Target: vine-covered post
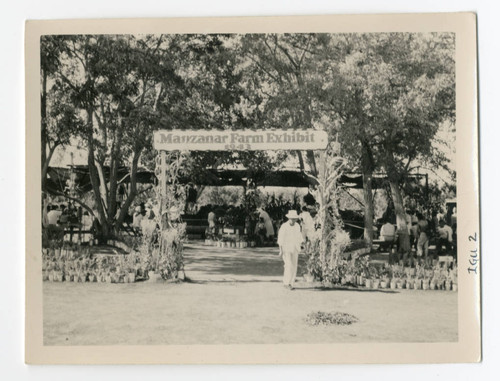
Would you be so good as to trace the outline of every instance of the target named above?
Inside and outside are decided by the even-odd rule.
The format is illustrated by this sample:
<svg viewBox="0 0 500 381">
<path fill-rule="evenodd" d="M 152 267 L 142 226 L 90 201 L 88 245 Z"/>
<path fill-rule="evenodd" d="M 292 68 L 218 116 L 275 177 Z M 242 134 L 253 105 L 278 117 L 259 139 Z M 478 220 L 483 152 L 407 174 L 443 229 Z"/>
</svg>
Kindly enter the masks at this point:
<svg viewBox="0 0 500 381">
<path fill-rule="evenodd" d="M 164 279 L 179 279 L 180 276 L 184 276 L 183 255 L 183 243 L 185 235 L 185 223 L 181 223 L 179 213 L 180 207 L 184 202 L 185 193 L 183 188 L 179 185 L 179 177 L 182 173 L 186 158 L 183 153 L 176 151 L 171 152 L 161 151 L 157 160 L 157 167 L 155 173 L 159 180 L 156 189 L 156 196 L 158 204 L 158 214 L 156 217 L 156 221 L 158 228 L 158 242 L 157 246 L 158 254 L 158 259 L 156 268 Z"/>
<path fill-rule="evenodd" d="M 160 151 L 160 161 L 161 159 L 160 166 L 161 173 L 160 178 L 160 189 L 161 189 L 160 193 L 161 197 L 160 204 L 160 216 L 163 212 L 162 208 L 164 207 L 166 201 L 167 193 L 166 185 L 167 185 L 166 173 L 167 169 L 166 156 L 166 152 L 164 151 Z"/>
<path fill-rule="evenodd" d="M 338 268 L 342 252 L 346 249 L 350 242 L 348 233 L 343 230 L 343 225 L 338 210 L 339 189 L 337 185 L 345 164 L 345 160 L 339 156 L 339 144 L 336 142 L 331 142 L 325 151 L 320 151 L 319 157 L 318 174 L 316 178 L 318 185 L 313 193 L 319 205 L 316 217 L 316 226 L 318 227 L 313 239 L 317 242 L 312 242 L 311 248 L 318 250 L 318 255 L 317 260 L 320 262 L 316 265 L 310 265 L 309 268 L 316 269 L 316 274 L 322 281 L 333 283 L 338 281 Z M 316 260 L 314 254 L 310 260 Z"/>
</svg>

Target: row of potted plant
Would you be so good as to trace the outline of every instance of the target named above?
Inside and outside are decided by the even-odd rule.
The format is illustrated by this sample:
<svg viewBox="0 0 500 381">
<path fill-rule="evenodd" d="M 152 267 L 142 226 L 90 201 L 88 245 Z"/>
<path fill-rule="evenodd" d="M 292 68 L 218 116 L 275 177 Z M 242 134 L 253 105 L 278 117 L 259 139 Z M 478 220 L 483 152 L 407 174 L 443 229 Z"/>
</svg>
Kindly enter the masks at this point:
<svg viewBox="0 0 500 381">
<path fill-rule="evenodd" d="M 128 254 L 124 255 L 91 255 L 88 250 L 59 250 L 44 250 L 42 253 L 42 277 L 43 281 L 64 282 L 95 282 L 118 283 L 132 283 L 138 280 L 147 280 L 154 281 L 162 278 L 162 274 L 161 263 L 153 267 L 153 262 L 157 263 L 160 261 L 153 261 L 151 253 L 139 251 L 132 251 Z"/>
<path fill-rule="evenodd" d="M 256 246 L 256 242 L 257 241 L 251 240 L 223 238 L 221 239 L 206 239 L 205 241 L 205 245 L 210 246 L 222 247 L 239 248 L 253 247 Z"/>
<path fill-rule="evenodd" d="M 424 279 L 406 278 L 376 279 L 364 278 L 359 276 L 352 283 L 356 285 L 362 285 L 368 288 L 375 289 L 399 289 L 432 290 L 439 290 L 458 291 L 458 284 L 450 279 L 443 280 L 435 279 Z"/>
<path fill-rule="evenodd" d="M 48 271 L 44 272 L 43 279 L 44 281 L 63 282 L 95 282 L 102 283 L 100 282 L 113 283 L 132 283 L 136 281 L 137 272 L 123 273 L 103 270 L 103 271 L 74 271 L 67 272 L 60 270 L 55 270 L 53 271 Z"/>
<path fill-rule="evenodd" d="M 138 274 L 144 274 L 146 270 L 145 264 L 141 263 L 139 256 L 134 254 L 110 256 L 92 256 L 87 253 L 69 252 L 62 251 L 59 253 L 48 253 L 42 257 L 42 274 L 43 280 L 48 281 L 85 282 L 100 282 L 117 283 L 134 282 Z"/>
<path fill-rule="evenodd" d="M 153 281 L 162 279 L 169 280 L 183 279 L 184 275 L 183 264 L 183 239 L 185 235 L 185 224 L 180 224 L 163 230 L 161 237 L 153 241 L 148 237 L 142 237 L 138 240 L 127 243 L 116 240 L 106 242 L 122 249 L 128 254 L 123 255 L 119 254 L 108 255 L 104 254 L 93 254 L 88 246 L 74 245 L 54 245 L 42 249 L 42 272 L 44 281 L 89 282 L 128 283 L 143 280 Z"/>
<path fill-rule="evenodd" d="M 380 267 L 370 265 L 365 269 L 361 270 L 358 274 L 348 274 L 344 281 L 357 285 L 375 289 L 379 288 L 429 290 L 449 290 L 458 291 L 458 285 L 457 268 L 442 267 L 438 265 L 432 268 L 428 268 L 418 265 L 413 268 L 396 265 Z"/>
</svg>

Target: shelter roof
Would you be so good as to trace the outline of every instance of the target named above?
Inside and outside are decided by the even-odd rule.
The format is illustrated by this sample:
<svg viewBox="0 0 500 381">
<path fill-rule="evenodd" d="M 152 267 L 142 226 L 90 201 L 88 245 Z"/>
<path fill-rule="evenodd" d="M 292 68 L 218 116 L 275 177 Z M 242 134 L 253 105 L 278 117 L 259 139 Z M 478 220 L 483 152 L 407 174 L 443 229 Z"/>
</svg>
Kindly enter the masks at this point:
<svg viewBox="0 0 500 381">
<path fill-rule="evenodd" d="M 219 186 L 244 186 L 249 178 L 253 179 L 257 186 L 306 187 L 317 184 L 316 179 L 312 176 L 303 171 L 297 170 L 255 171 L 244 169 L 207 169 L 206 175 L 197 179 L 196 184 L 200 185 Z M 50 167 L 48 171 L 48 177 L 46 185 L 49 193 L 56 193 L 63 192 L 67 185 L 67 180 L 71 179 L 72 173 L 75 180 L 76 189 L 81 192 L 87 192 L 91 190 L 91 186 L 88 166 L 83 165 L 68 167 Z M 346 173 L 341 176 L 339 181 L 345 188 L 362 189 L 363 185 L 362 175 L 358 173 Z M 138 184 L 151 184 L 157 181 L 155 174 L 147 169 L 142 169 L 137 172 L 136 176 Z M 128 183 L 130 180 L 129 167 L 120 167 L 118 170 L 118 183 Z M 372 189 L 382 188 L 386 179 L 386 175 L 374 175 Z M 179 178 L 181 184 L 193 183 L 193 178 Z M 104 177 L 108 178 L 110 171 L 109 167 L 103 167 Z M 418 175 L 412 176 L 418 178 Z"/>
</svg>

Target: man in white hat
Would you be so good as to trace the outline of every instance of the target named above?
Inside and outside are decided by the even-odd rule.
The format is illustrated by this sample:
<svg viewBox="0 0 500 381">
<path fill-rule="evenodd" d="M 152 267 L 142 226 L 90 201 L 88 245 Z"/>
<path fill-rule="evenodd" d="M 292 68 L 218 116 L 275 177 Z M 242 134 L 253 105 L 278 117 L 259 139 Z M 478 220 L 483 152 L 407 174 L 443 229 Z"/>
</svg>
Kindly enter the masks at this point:
<svg viewBox="0 0 500 381">
<path fill-rule="evenodd" d="M 280 228 L 278 235 L 279 254 L 282 258 L 284 262 L 284 275 L 283 280 L 284 286 L 292 290 L 295 280 L 297 272 L 298 257 L 303 239 L 300 225 L 296 223 L 300 218 L 296 211 L 297 210 L 290 210 L 286 216 L 288 220 Z"/>
</svg>

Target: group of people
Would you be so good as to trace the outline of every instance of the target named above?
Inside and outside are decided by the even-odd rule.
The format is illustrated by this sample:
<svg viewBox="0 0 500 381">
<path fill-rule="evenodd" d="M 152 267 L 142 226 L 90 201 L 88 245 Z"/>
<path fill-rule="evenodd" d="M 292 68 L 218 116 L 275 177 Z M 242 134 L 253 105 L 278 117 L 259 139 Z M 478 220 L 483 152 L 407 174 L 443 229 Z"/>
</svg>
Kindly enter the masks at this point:
<svg viewBox="0 0 500 381">
<path fill-rule="evenodd" d="M 266 211 L 261 208 L 257 209 L 259 217 L 259 221 L 254 232 L 258 235 L 265 237 L 266 240 L 273 240 L 275 235 L 275 231 L 272 219 Z M 310 239 L 310 236 L 314 229 L 314 222 L 312 217 L 308 210 L 307 206 L 303 206 L 300 215 L 295 211 L 295 215 L 299 217 L 297 217 L 298 225 L 300 226 L 302 238 L 304 242 Z M 290 212 L 285 216 L 289 221 Z"/>
<path fill-rule="evenodd" d="M 64 204 L 51 204 L 47 205 L 46 214 L 44 212 L 43 225 L 48 231 L 51 238 L 59 237 L 65 240 L 73 241 L 75 237 L 80 242 L 89 242 L 92 236 L 91 232 L 94 224 L 94 219 L 87 210 L 83 211 L 82 207 L 75 208 L 73 204 L 69 203 L 68 205 Z M 69 234 L 66 238 L 65 229 L 69 229 Z"/>
<path fill-rule="evenodd" d="M 156 228 L 155 215 L 152 204 L 148 202 L 149 203 L 142 203 L 135 207 L 133 215 L 132 226 L 136 233 L 151 236 Z"/>
<path fill-rule="evenodd" d="M 152 203 L 148 201 L 147 203 L 142 203 L 136 206 L 132 218 L 132 227 L 136 233 L 141 235 L 149 239 L 149 242 L 156 242 L 158 236 L 160 227 L 158 219 L 155 217 L 160 214 L 159 210 L 154 207 Z M 161 214 L 161 222 L 163 229 L 173 226 L 179 222 L 181 222 L 179 209 L 173 205 L 168 210 L 164 210 Z"/>
<path fill-rule="evenodd" d="M 405 217 L 405 227 L 400 220 L 395 225 L 386 219 L 380 230 L 380 248 L 387 250 L 391 253 L 395 252 L 398 258 L 400 254 L 408 256 L 410 261 L 413 261 L 413 252 L 415 252 L 418 262 L 427 261 L 430 259 L 429 252 L 429 247 L 431 240 L 435 243 L 434 259 L 443 254 L 450 254 L 455 255 L 455 234 L 453 228 L 445 221 L 443 213 L 433 213 L 432 218 L 428 219 L 420 212 L 413 213 L 407 211 Z M 404 247 L 405 235 L 409 238 L 410 247 Z M 390 260 L 393 261 L 392 255 Z M 456 227 L 456 221 L 454 226 Z"/>
</svg>

